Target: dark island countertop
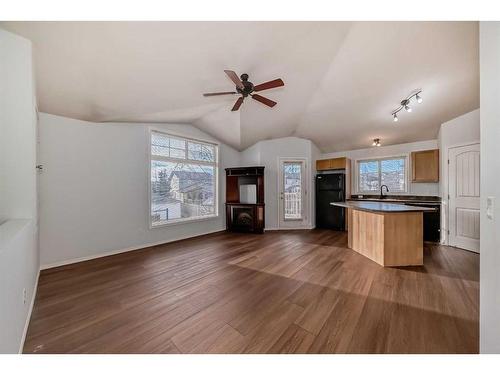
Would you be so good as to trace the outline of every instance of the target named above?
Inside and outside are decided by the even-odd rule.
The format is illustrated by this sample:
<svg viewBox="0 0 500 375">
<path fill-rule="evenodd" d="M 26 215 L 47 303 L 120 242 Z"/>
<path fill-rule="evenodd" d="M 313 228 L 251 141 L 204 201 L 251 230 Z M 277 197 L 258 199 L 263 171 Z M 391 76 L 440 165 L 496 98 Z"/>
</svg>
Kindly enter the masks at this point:
<svg viewBox="0 0 500 375">
<path fill-rule="evenodd" d="M 426 205 L 428 204 L 437 205 L 441 205 L 441 197 L 435 196 L 427 196 L 405 195 L 384 195 L 382 199 L 379 195 L 361 195 L 355 194 L 346 200 L 359 201 L 376 201 L 392 203 L 406 203 L 417 204 L 421 203 Z"/>
<path fill-rule="evenodd" d="M 363 202 L 381 202 L 407 204 L 416 204 L 433 205 L 437 205 L 435 206 L 441 205 L 441 201 L 434 201 L 428 200 L 430 201 L 420 200 L 409 200 L 403 199 L 383 198 L 384 199 L 376 198 L 350 198 L 346 200 L 348 201 Z"/>
<path fill-rule="evenodd" d="M 330 205 L 348 208 L 372 212 L 385 212 L 389 213 L 394 212 L 415 212 L 434 211 L 434 208 L 426 207 L 412 206 L 401 204 L 390 203 L 358 201 L 348 201 L 344 202 L 331 202 Z"/>
</svg>

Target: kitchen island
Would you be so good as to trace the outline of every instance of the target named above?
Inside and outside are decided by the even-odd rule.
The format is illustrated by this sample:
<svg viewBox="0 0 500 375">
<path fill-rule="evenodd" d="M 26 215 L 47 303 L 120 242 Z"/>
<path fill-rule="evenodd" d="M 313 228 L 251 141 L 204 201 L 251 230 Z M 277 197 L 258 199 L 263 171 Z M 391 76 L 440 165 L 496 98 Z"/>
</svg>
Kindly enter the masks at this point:
<svg viewBox="0 0 500 375">
<path fill-rule="evenodd" d="M 432 208 L 390 203 L 378 202 L 348 201 L 344 202 L 332 202 L 331 205 L 347 208 L 348 247 L 383 266 L 411 266 L 423 264 L 423 212 L 435 210 Z"/>
</svg>

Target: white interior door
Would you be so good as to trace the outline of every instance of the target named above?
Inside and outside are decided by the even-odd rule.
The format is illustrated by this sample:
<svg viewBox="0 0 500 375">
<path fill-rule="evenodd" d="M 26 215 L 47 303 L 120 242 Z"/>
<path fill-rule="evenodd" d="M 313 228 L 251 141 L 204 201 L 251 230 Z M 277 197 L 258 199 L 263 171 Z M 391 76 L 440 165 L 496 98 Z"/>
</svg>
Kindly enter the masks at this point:
<svg viewBox="0 0 500 375">
<path fill-rule="evenodd" d="M 480 240 L 479 236 L 480 230 L 479 222 L 480 218 L 480 148 L 479 144 L 473 144 L 449 149 L 449 245 L 477 252 L 479 252 L 479 246 Z"/>
<path fill-rule="evenodd" d="M 305 160 L 285 159 L 280 159 L 279 164 L 279 227 L 291 229 L 304 227 L 307 221 L 306 212 L 306 167 Z"/>
</svg>

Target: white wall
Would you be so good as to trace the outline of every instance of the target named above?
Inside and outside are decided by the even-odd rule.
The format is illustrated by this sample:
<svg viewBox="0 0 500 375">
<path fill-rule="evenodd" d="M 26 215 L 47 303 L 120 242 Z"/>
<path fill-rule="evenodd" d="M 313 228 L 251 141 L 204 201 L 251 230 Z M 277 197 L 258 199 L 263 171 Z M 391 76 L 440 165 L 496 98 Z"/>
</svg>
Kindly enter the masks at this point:
<svg viewBox="0 0 500 375">
<path fill-rule="evenodd" d="M 258 142 L 241 152 L 241 159 L 240 159 L 242 166 L 256 166 L 260 165 L 261 156 L 260 149 L 261 142 Z"/>
<path fill-rule="evenodd" d="M 148 127 L 144 124 L 97 124 L 41 113 L 39 126 L 40 138 L 40 162 L 45 166 L 40 178 L 40 251 L 42 268 L 80 259 L 90 258 L 125 249 L 140 248 L 150 244 L 163 243 L 225 229 L 224 205 L 225 197 L 225 168 L 240 165 L 240 153 L 220 143 L 219 217 L 214 219 L 149 229 L 148 186 Z M 217 141 L 190 125 L 170 125 L 154 126 L 167 132 L 210 141 Z"/>
<path fill-rule="evenodd" d="M 278 168 L 279 158 L 303 158 L 307 159 L 306 167 L 307 181 L 307 202 L 308 208 L 306 214 L 306 222 L 305 227 L 311 227 L 313 224 L 313 194 L 311 194 L 313 189 L 313 176 L 314 172 L 312 163 L 314 158 L 312 142 L 305 139 L 293 137 L 286 137 L 277 139 L 261 141 L 245 150 L 241 154 L 242 165 L 246 166 L 255 165 L 260 165 L 265 167 L 265 222 L 266 229 L 277 229 L 279 225 L 279 213 Z"/>
<path fill-rule="evenodd" d="M 438 140 L 440 151 L 440 190 L 443 196 L 441 215 L 441 242 L 447 245 L 448 241 L 447 231 L 449 227 L 448 202 L 447 198 L 448 192 L 448 151 L 450 147 L 480 142 L 480 110 L 478 109 L 442 124 L 439 131 Z"/>
<path fill-rule="evenodd" d="M 25 39 L 0 29 L 0 353 L 17 353 L 22 346 L 35 292 L 39 266 L 36 225 L 37 221 L 36 202 L 36 117 L 34 101 L 34 86 L 32 68 L 31 43 Z M 26 290 L 26 298 L 23 298 L 23 290 Z"/>
<path fill-rule="evenodd" d="M 410 153 L 413 151 L 425 150 L 438 148 L 437 140 L 431 140 L 429 141 L 416 142 L 389 146 L 373 147 L 363 149 L 330 153 L 322 154 L 320 159 L 343 157 L 351 159 L 352 176 L 351 180 L 352 194 L 356 194 L 355 174 L 356 160 L 362 159 L 404 155 L 408 157 L 408 171 L 411 171 L 411 162 Z M 408 192 L 403 194 L 413 195 L 440 196 L 439 183 L 411 183 L 410 181 L 408 188 Z M 398 194 L 394 193 L 390 192 L 390 194 Z"/>
<path fill-rule="evenodd" d="M 28 219 L 12 219 L 0 226 L 0 353 L 17 353 L 21 351 L 28 325 L 35 294 L 38 277 L 39 263 L 37 247 L 37 239 L 35 233 L 35 221 Z M 22 293 L 26 288 L 26 298 Z"/>
<path fill-rule="evenodd" d="M 32 66 L 31 44 L 28 40 L 0 29 L 0 162 L 0 219 L 13 218 L 32 218 L 36 209 L 36 175 L 35 171 L 36 157 L 36 123 Z"/>
<path fill-rule="evenodd" d="M 481 198 L 480 235 L 481 239 L 480 260 L 480 352 L 485 353 L 500 353 L 500 227 L 499 223 L 500 215 L 500 159 L 499 155 L 500 137 L 500 28 L 500 22 L 480 22 L 480 97 L 481 117 L 480 121 L 481 137 Z M 496 199 L 493 219 L 488 218 L 486 214 L 486 197 L 492 197 Z"/>
</svg>

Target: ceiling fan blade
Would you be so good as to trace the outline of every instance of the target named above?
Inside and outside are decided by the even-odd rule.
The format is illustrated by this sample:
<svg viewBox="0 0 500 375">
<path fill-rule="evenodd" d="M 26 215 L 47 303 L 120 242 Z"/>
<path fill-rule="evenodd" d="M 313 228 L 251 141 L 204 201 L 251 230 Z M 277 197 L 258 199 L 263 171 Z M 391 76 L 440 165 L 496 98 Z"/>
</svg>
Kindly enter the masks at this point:
<svg viewBox="0 0 500 375">
<path fill-rule="evenodd" d="M 240 107 L 243 102 L 243 97 L 239 97 L 241 98 L 238 98 L 233 107 L 231 111 L 237 111 Z"/>
<path fill-rule="evenodd" d="M 243 90 L 244 88 L 244 86 L 237 74 L 233 71 L 229 70 L 224 70 L 224 71 L 228 76 L 236 85 L 239 89 Z"/>
<path fill-rule="evenodd" d="M 274 107 L 277 103 L 269 99 L 257 94 L 253 94 L 252 97 L 254 99 L 270 107 Z"/>
<path fill-rule="evenodd" d="M 202 95 L 206 97 L 209 96 L 213 96 L 224 95 L 233 94 L 237 94 L 237 92 L 233 91 L 231 92 L 219 92 L 209 93 L 205 93 Z"/>
<path fill-rule="evenodd" d="M 284 82 L 280 79 L 277 79 L 270 81 L 257 85 L 254 87 L 254 91 L 261 91 L 273 88 L 284 86 Z"/>
</svg>

